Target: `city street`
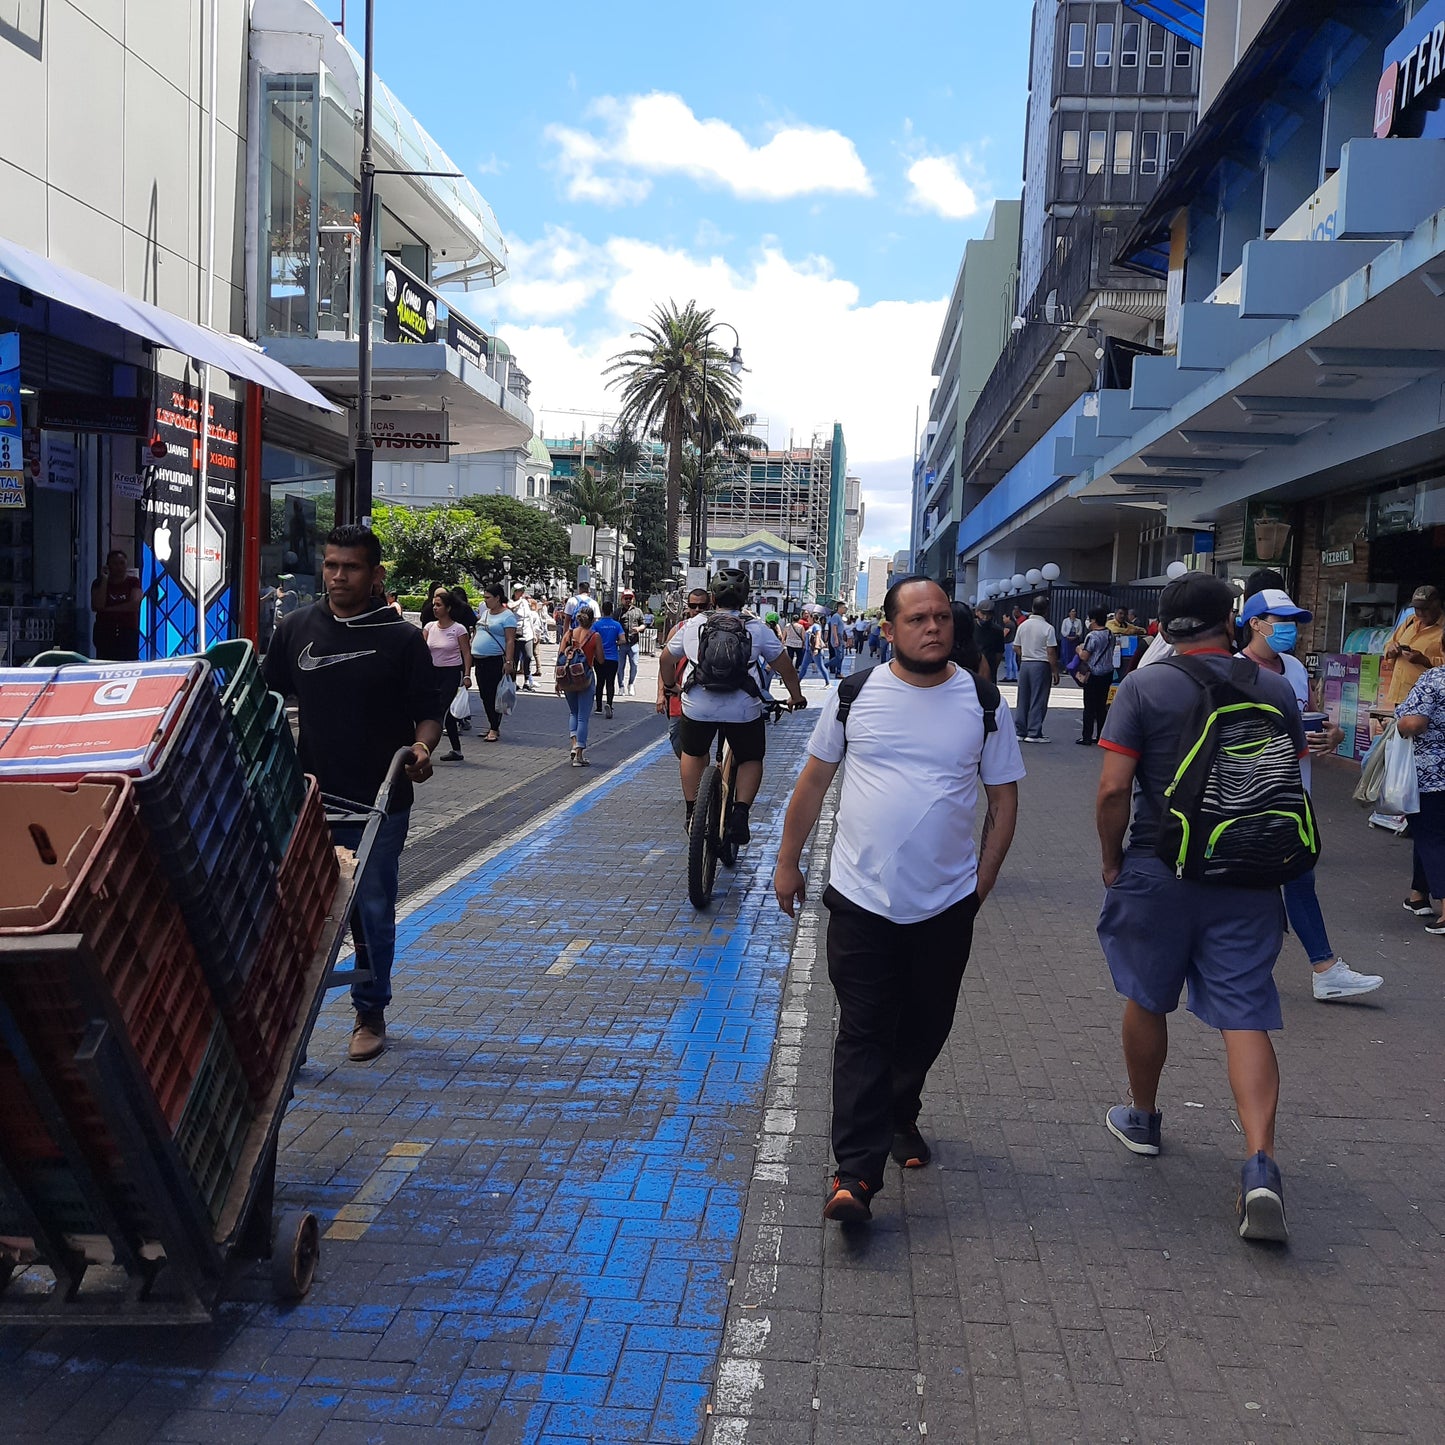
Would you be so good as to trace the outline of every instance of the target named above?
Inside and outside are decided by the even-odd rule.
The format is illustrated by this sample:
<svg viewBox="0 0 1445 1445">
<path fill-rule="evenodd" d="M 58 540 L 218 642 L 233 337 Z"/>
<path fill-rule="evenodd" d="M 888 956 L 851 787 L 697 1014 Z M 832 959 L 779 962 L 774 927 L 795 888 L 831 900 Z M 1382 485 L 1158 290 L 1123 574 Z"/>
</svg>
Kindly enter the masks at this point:
<svg viewBox="0 0 1445 1445">
<path fill-rule="evenodd" d="M 1314 1003 L 1302 953 L 1288 940 L 1278 973 L 1285 1011 L 1280 1147 L 1292 1236 L 1288 1249 L 1249 1248 L 1233 1235 L 1239 1144 L 1217 1038 L 1181 1013 L 1164 1085 L 1165 1151 L 1157 1161 L 1127 1156 L 1102 1129 L 1103 1110 L 1122 1096 L 1117 1005 L 1091 929 L 1099 895 L 1091 807 L 1099 754 L 1069 745 L 1079 717 L 1063 690 L 1047 727 L 1056 745 L 1027 750 L 1019 833 L 1000 885 L 982 913 L 953 1038 L 924 1095 L 935 1164 L 903 1180 L 893 1167 L 868 1229 L 823 1227 L 832 1014 L 816 900 L 795 927 L 776 910 L 769 879 L 785 802 L 811 726 L 806 713 L 775 725 L 751 846 L 705 916 L 687 904 L 676 768 L 643 689 L 599 735 L 590 771 L 567 768 L 556 699 L 524 696 L 500 746 L 467 739 L 467 759 L 424 789 L 406 869 L 390 1050 L 370 1066 L 344 1062 L 350 1015 L 339 996 L 325 1008 L 287 1123 L 279 1176 L 283 1204 L 315 1208 L 326 1232 L 319 1277 L 304 1304 L 271 1304 L 264 1272 L 240 1281 L 210 1329 L 6 1330 L 0 1336 L 8 1440 L 352 1445 L 361 1442 L 711 1442 L 715 1445 L 873 1445 L 882 1440 L 1304 1442 L 1444 1439 L 1445 1166 L 1436 1143 L 1445 1094 L 1436 1060 L 1445 1015 L 1439 947 L 1401 907 L 1409 845 L 1369 830 L 1350 796 L 1354 769 L 1316 768 L 1325 842 L 1319 888 L 1335 945 L 1352 964 L 1387 975 L 1373 1000 L 1339 1007 Z M 816 899 L 832 821 L 825 813 L 810 868 Z"/>
</svg>

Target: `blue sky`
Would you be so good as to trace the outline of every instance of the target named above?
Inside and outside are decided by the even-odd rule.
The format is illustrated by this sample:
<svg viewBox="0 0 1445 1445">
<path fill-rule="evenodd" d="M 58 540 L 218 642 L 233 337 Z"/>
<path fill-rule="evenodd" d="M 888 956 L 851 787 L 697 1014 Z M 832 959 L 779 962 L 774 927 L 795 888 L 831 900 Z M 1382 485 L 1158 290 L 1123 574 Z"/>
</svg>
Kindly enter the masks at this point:
<svg viewBox="0 0 1445 1445">
<path fill-rule="evenodd" d="M 862 550 L 891 551 L 907 542 L 906 492 L 916 405 L 927 406 L 931 355 L 965 240 L 983 232 L 992 198 L 1019 193 L 1030 7 L 1025 0 L 907 5 L 783 3 L 677 8 L 631 1 L 480 6 L 465 0 L 414 0 L 377 6 L 377 69 L 493 205 L 511 249 L 511 276 L 499 289 L 454 299 L 507 339 L 533 382 L 532 400 L 548 435 L 574 435 L 583 417 L 610 407 L 599 368 L 658 301 L 695 299 L 738 327 L 748 365 L 743 402 L 766 420 L 773 446 L 841 421 L 869 510 Z M 360 46 L 360 0 L 350 0 L 350 39 Z"/>
</svg>

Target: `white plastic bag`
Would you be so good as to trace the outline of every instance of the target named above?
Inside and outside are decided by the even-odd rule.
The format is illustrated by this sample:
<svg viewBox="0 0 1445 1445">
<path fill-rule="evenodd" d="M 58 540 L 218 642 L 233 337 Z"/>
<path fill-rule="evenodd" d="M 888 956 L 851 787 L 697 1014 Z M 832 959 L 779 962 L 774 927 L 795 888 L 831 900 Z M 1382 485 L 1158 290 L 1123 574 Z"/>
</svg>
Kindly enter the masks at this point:
<svg viewBox="0 0 1445 1445">
<path fill-rule="evenodd" d="M 1385 772 L 1379 800 L 1379 809 L 1382 813 L 1408 815 L 1418 813 L 1420 809 L 1418 785 L 1413 744 L 1411 740 L 1397 734 L 1385 742 Z"/>
<path fill-rule="evenodd" d="M 471 704 L 470 695 L 465 684 L 461 684 L 448 709 L 450 716 L 458 720 L 469 719 L 471 715 Z"/>
<path fill-rule="evenodd" d="M 514 710 L 516 702 L 517 692 L 515 681 L 511 676 L 504 674 L 498 684 L 495 699 L 495 706 L 497 713 L 501 716 L 507 716 Z"/>
</svg>

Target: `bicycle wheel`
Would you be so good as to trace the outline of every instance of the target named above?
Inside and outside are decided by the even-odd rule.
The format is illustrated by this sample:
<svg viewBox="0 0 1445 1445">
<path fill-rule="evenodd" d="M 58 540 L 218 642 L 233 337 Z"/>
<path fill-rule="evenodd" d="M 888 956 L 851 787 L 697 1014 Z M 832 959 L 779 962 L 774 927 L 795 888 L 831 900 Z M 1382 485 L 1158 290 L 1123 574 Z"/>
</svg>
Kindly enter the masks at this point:
<svg viewBox="0 0 1445 1445">
<path fill-rule="evenodd" d="M 688 857 L 688 887 L 690 902 L 699 910 L 708 907 L 713 894 L 718 862 L 718 847 L 721 824 L 722 781 L 717 766 L 709 765 L 702 778 L 689 834 Z"/>
</svg>

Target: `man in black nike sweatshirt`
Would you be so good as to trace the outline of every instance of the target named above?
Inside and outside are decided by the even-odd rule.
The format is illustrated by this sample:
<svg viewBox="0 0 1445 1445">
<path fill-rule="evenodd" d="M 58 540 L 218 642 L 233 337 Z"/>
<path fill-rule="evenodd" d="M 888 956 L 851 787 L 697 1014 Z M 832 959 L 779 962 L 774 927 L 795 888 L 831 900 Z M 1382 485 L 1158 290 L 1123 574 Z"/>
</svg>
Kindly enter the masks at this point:
<svg viewBox="0 0 1445 1445">
<path fill-rule="evenodd" d="M 412 758 L 390 796 L 388 816 L 376 835 L 355 903 L 357 961 L 373 978 L 351 988 L 356 1017 L 349 1053 L 351 1060 L 375 1059 L 386 1047 L 385 1011 L 391 1001 L 400 856 L 406 837 L 414 785 L 432 776 L 431 751 L 440 739 L 442 707 L 429 652 L 421 632 L 373 594 L 383 575 L 379 540 L 367 527 L 342 526 L 327 535 L 322 571 L 326 597 L 284 618 L 277 627 L 262 668 L 268 687 L 299 702 L 299 753 L 304 770 L 316 776 L 324 792 L 371 806 L 397 750 L 411 747 Z M 335 828 L 336 844 L 355 849 L 362 838 L 359 825 Z"/>
</svg>

